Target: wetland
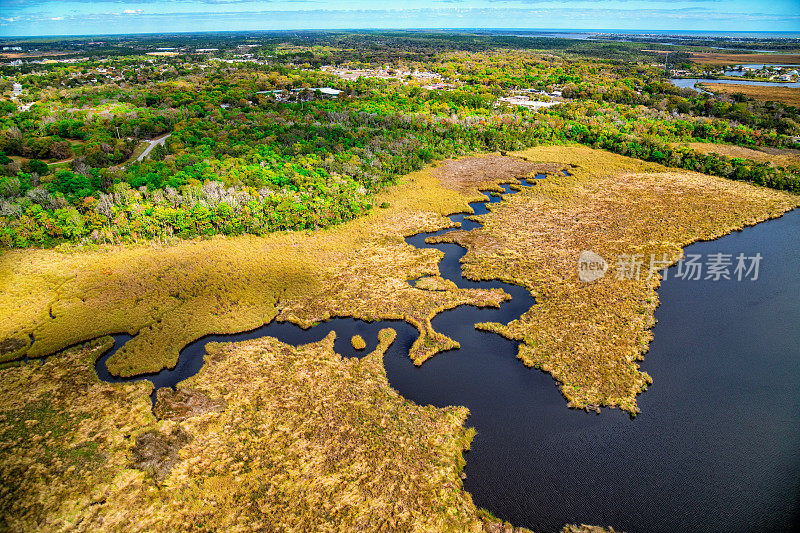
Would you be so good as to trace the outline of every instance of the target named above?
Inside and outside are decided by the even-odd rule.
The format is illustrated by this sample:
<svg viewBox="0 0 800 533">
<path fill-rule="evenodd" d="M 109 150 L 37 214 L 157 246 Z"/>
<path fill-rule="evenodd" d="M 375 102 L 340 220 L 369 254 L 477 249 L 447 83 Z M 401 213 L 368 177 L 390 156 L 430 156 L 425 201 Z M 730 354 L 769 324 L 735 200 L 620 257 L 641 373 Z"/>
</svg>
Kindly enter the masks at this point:
<svg viewBox="0 0 800 533">
<path fill-rule="evenodd" d="M 208 336 L 183 348 L 177 367 L 148 377 L 156 386 L 173 386 L 199 371 L 208 342 L 235 342 L 270 336 L 293 346 L 318 342 L 335 331 L 334 351 L 347 357 L 362 356 L 348 342 L 356 334 L 366 340 L 368 353 L 377 348 L 380 330 L 392 327 L 398 335 L 383 357 L 389 384 L 404 397 L 421 405 L 469 407 L 468 424 L 477 430 L 467 459 L 465 487 L 478 505 L 507 521 L 539 531 L 555 531 L 570 521 L 614 524 L 625 531 L 672 531 L 692 529 L 738 531 L 789 529 L 800 512 L 800 502 L 780 495 L 800 491 L 800 466 L 794 454 L 800 442 L 800 428 L 793 420 L 798 404 L 787 393 L 800 387 L 797 358 L 800 306 L 790 295 L 800 293 L 793 263 L 799 256 L 800 210 L 717 240 L 691 245 L 685 253 L 763 253 L 761 281 L 675 280 L 676 268 L 669 269 L 659 291 L 661 302 L 646 368 L 657 383 L 641 399 L 643 414 L 633 418 L 613 409 L 594 415 L 565 408 L 548 375 L 518 363 L 518 343 L 475 328 L 481 322 L 511 323 L 535 305 L 528 290 L 499 281 L 472 281 L 461 276 L 461 261 L 467 250 L 453 243 L 428 244 L 425 240 L 452 232 L 453 228 L 415 234 L 405 241 L 418 248 L 433 247 L 445 253 L 438 266 L 441 277 L 461 288 L 498 288 L 512 296 L 497 309 L 462 306 L 440 313 L 430 322 L 435 330 L 458 342 L 461 347 L 441 354 L 417 368 L 407 357 L 419 333 L 403 321 L 366 322 L 349 318 L 333 318 L 305 330 L 291 323 L 274 323 L 240 335 Z M 514 188 L 502 183 L 502 193 L 486 191 L 488 201 L 469 204 L 476 216 L 488 214 L 487 207 L 536 183 L 538 175 Z M 480 223 L 459 214 L 449 216 L 462 232 L 481 227 Z M 97 374 L 103 379 L 114 379 L 103 367 L 111 351 L 97 361 Z M 781 377 L 767 388 L 774 371 Z M 117 335 L 117 348 L 129 338 Z M 644 507 L 642 501 L 658 501 L 658 505 Z"/>
<path fill-rule="evenodd" d="M 202 292 L 188 298 L 180 278 L 133 258 L 137 249 L 108 251 L 101 257 L 110 270 L 103 278 L 81 278 L 80 264 L 91 265 L 93 253 L 61 254 L 79 273 L 56 288 L 61 299 L 39 316 L 33 342 L 66 342 L 56 332 L 69 330 L 75 341 L 113 333 L 110 338 L 3 369 L 6 454 L 18 439 L 40 439 L 44 447 L 33 446 L 14 461 L 5 456 L 2 473 L 23 479 L 13 499 L 5 499 L 25 524 L 132 525 L 113 510 L 130 504 L 143 509 L 139 528 L 204 519 L 218 525 L 263 523 L 264 513 L 246 506 L 235 514 L 218 514 L 202 500 L 237 509 L 236 499 L 256 497 L 285 524 L 379 524 L 391 493 L 397 528 L 442 529 L 442 524 L 476 531 L 504 521 L 541 531 L 554 531 L 571 522 L 610 524 L 622 530 L 674 530 L 696 523 L 738 531 L 770 520 L 780 528 L 796 517 L 796 504 L 772 497 L 791 484 L 793 444 L 791 397 L 784 392 L 797 384 L 791 368 L 792 337 L 729 321 L 742 292 L 770 303 L 776 284 L 793 287 L 788 258 L 796 256 L 797 211 L 716 240 L 722 234 L 783 213 L 798 204 L 792 195 L 696 174 L 672 174 L 659 167 L 580 147 L 563 147 L 451 161 L 411 176 L 385 199 L 391 207 L 322 236 L 289 234 L 255 241 L 247 237 L 178 245 L 184 250 L 207 246 L 228 248 L 258 242 L 268 250 L 304 249 L 335 260 L 316 280 L 295 276 L 307 294 L 282 290 L 262 326 L 224 319 L 225 301 L 215 304 L 230 334 L 218 334 L 207 317 L 188 331 L 197 336 L 178 348 L 175 363 L 142 364 L 127 347 L 143 334 L 108 321 L 78 322 L 65 311 L 96 315 L 98 284 L 126 288 L 116 302 L 138 295 L 134 280 L 159 275 L 183 301 L 159 319 L 180 324 L 208 308 Z M 612 275 L 587 285 L 577 279 L 577 252 L 590 248 L 608 259 L 621 252 L 619 234 L 643 252 L 662 252 L 677 261 L 683 245 L 736 248 L 743 235 L 764 248 L 763 280 L 752 285 L 696 282 L 673 286 L 671 279 L 617 280 Z M 761 363 L 747 347 L 767 345 L 759 334 L 781 341 L 767 352 L 777 376 L 769 388 L 743 388 Z M 731 439 L 731 412 L 751 420 L 768 405 L 775 414 L 748 433 L 738 425 L 736 446 L 711 446 Z M 733 338 L 715 353 L 684 354 L 686 346 L 706 346 L 707 329 L 749 338 L 749 344 Z M 51 449 L 94 450 L 107 458 L 102 471 L 81 456 L 46 459 Z M 695 302 L 700 287 L 727 290 L 726 314 L 710 312 L 719 295 Z M 69 487 L 71 500 L 94 504 L 75 514 L 56 489 Z M 43 474 L 34 479 L 23 473 L 26 460 L 40 463 Z M 757 446 L 746 437 L 772 430 L 777 437 Z M 712 220 L 698 207 L 713 199 L 720 207 Z M 796 331 L 791 312 L 781 315 L 780 331 Z M 51 419 L 64 416 L 73 421 L 54 434 Z M 353 253 L 326 251 L 340 242 L 352 243 Z M 320 504 L 330 489 L 349 496 L 346 504 L 338 496 Z M 744 389 L 756 396 L 730 409 Z M 683 304 L 655 309 L 668 295 Z M 444 500 L 451 502 L 439 513 L 422 512 Z M 660 504 L 638 506 L 643 491 Z M 35 479 L 59 479 L 61 483 L 32 487 Z M 621 204 L 637 215 L 616 219 Z M 136 363 L 126 377 L 113 369 Z M 30 505 L 25 494 L 39 494 L 40 504 Z M 40 267 L 14 276 L 42 276 Z M 365 350 L 354 349 L 354 336 L 364 339 Z M 152 339 L 138 348 L 158 352 Z M 78 478 L 63 475 L 71 463 Z M 122 251 L 126 266 L 113 262 Z M 61 252 L 38 251 L 51 259 Z M 731 487 L 756 486 L 752 492 Z"/>
</svg>

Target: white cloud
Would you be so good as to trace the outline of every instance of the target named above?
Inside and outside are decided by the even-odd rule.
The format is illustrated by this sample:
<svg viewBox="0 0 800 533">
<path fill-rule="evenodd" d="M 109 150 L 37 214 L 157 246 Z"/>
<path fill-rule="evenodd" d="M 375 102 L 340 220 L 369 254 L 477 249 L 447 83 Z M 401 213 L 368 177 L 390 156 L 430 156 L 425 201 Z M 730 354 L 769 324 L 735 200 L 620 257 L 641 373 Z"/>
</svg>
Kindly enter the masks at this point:
<svg viewBox="0 0 800 533">
<path fill-rule="evenodd" d="M 65 18 L 60 16 L 58 17 L 51 17 L 50 20 L 55 21 L 65 20 L 63 19 Z"/>
<path fill-rule="evenodd" d="M 126 9 L 121 13 L 126 14 L 137 14 L 142 13 L 142 10 L 140 9 L 135 10 L 133 9 Z"/>
</svg>

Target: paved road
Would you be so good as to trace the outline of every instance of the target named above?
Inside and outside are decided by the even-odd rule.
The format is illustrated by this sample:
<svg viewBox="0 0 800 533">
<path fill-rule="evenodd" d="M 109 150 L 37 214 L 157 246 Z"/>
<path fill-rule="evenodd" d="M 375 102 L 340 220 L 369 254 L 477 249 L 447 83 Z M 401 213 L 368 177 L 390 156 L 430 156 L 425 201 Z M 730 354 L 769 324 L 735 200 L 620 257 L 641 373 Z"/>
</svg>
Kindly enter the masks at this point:
<svg viewBox="0 0 800 533">
<path fill-rule="evenodd" d="M 144 151 L 137 159 L 137 161 L 141 161 L 149 155 L 149 154 L 156 145 L 163 145 L 166 139 L 171 136 L 171 132 L 157 139 L 151 140 L 146 140 L 143 142 L 147 142 L 150 144 Z"/>
</svg>

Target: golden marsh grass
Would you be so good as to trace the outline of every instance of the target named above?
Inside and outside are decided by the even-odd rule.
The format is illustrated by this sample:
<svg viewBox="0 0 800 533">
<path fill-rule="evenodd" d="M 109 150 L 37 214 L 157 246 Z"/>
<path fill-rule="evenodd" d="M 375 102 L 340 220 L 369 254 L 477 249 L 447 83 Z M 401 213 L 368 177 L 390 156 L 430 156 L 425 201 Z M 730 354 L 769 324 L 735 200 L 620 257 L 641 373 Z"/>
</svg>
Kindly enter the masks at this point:
<svg viewBox="0 0 800 533">
<path fill-rule="evenodd" d="M 800 106 L 800 88 L 792 87 L 768 86 L 737 84 L 727 84 L 708 82 L 703 82 L 703 87 L 712 92 L 717 93 L 722 93 L 731 95 L 736 94 L 742 94 L 762 102 L 770 101 L 783 103 L 795 106 Z"/>
<path fill-rule="evenodd" d="M 612 272 L 592 283 L 578 280 L 577 264 L 580 253 L 588 249 L 607 259 L 612 268 L 619 254 L 665 257 L 672 263 L 681 257 L 682 247 L 699 240 L 708 240 L 769 218 L 776 217 L 800 204 L 799 196 L 696 173 L 676 172 L 651 164 L 584 147 L 540 147 L 516 154 L 536 162 L 556 162 L 572 165 L 569 178 L 556 174 L 496 205 L 482 219 L 485 228 L 448 234 L 441 240 L 452 240 L 468 248 L 463 265 L 464 275 L 472 279 L 500 279 L 529 288 L 538 304 L 511 325 L 485 324 L 478 326 L 521 341 L 519 357 L 525 364 L 550 372 L 561 384 L 561 390 L 571 406 L 579 408 L 619 407 L 633 414 L 637 413 L 636 397 L 652 379 L 637 366 L 648 347 L 658 299 L 659 276 L 634 280 L 616 279 Z"/>
<path fill-rule="evenodd" d="M 686 143 L 683 145 L 698 152 L 705 154 L 714 153 L 732 158 L 739 158 L 752 160 L 757 162 L 770 163 L 780 167 L 785 167 L 793 165 L 800 166 L 800 150 L 765 147 L 760 147 L 757 149 L 725 144 L 694 142 L 696 143 Z"/>
<path fill-rule="evenodd" d="M 476 189 L 537 172 L 549 172 L 549 178 L 492 207 L 484 229 L 449 235 L 469 249 L 463 268 L 468 277 L 509 281 L 527 287 L 540 303 L 510 326 L 496 325 L 490 328 L 523 342 L 519 356 L 524 362 L 550 372 L 559 382 L 572 407 L 618 406 L 635 414 L 636 396 L 650 381 L 637 365 L 649 342 L 658 283 L 656 277 L 637 284 L 606 278 L 594 284 L 581 284 L 576 277 L 576 256 L 586 248 L 609 258 L 621 253 L 666 254 L 671 262 L 678 259 L 681 247 L 700 239 L 710 239 L 779 214 L 799 204 L 797 196 L 694 173 L 668 171 L 665 167 L 579 146 L 540 147 L 518 154 L 522 159 L 498 156 L 467 158 L 411 174 L 375 200 L 391 206 L 339 227 L 313 232 L 189 241 L 166 247 L 138 246 L 9 251 L 0 256 L 0 309 L 9 319 L 0 324 L 0 339 L 5 359 L 42 356 L 87 339 L 125 331 L 137 336 L 109 360 L 109 370 L 124 377 L 175 365 L 181 347 L 206 334 L 251 330 L 277 317 L 306 327 L 333 316 L 349 316 L 366 320 L 401 319 L 412 324 L 422 333 L 409 354 L 416 364 L 459 344 L 432 329 L 430 321 L 438 312 L 460 305 L 496 306 L 509 296 L 499 290 L 459 289 L 438 276 L 439 250 L 413 248 L 403 241 L 404 236 L 451 225 L 443 215 L 467 210 L 466 202 L 481 198 Z M 568 178 L 556 171 L 567 166 L 574 175 Z M 420 278 L 412 288 L 406 281 Z"/>
<path fill-rule="evenodd" d="M 344 359 L 333 352 L 333 333 L 318 343 L 293 348 L 269 338 L 237 344 L 209 345 L 203 370 L 174 391 L 160 390 L 156 411 L 164 419 L 157 421 L 150 411 L 148 383 L 111 384 L 98 381 L 91 364 L 109 344 L 109 338 L 54 355 L 44 366 L 33 361 L 0 370 L 0 505 L 0 529 L 17 531 L 52 530 L 99 531 L 267 530 L 276 531 L 512 531 L 508 526 L 477 509 L 462 486 L 463 451 L 468 448 L 475 431 L 462 427 L 468 412 L 465 407 L 421 407 L 407 401 L 389 387 L 381 357 L 396 335 L 386 328 L 380 332 L 378 349 L 361 359 Z"/>
</svg>

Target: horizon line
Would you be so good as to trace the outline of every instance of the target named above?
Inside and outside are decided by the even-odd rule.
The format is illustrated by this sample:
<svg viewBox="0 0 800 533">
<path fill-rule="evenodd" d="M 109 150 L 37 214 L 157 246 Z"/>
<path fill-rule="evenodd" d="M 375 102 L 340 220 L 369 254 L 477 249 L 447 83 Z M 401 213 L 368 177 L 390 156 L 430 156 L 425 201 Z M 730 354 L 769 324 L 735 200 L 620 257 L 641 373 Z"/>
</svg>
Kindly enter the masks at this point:
<svg viewBox="0 0 800 533">
<path fill-rule="evenodd" d="M 314 29 L 304 28 L 269 29 L 231 30 L 141 32 L 106 33 L 66 34 L 14 35 L 0 36 L 0 41 L 15 39 L 58 38 L 110 37 L 176 35 L 231 34 L 258 33 L 279 33 L 294 32 L 303 33 L 326 32 L 357 32 L 361 31 L 376 32 L 452 32 L 456 31 L 469 32 L 496 32 L 500 31 L 519 32 L 531 31 L 536 32 L 629 35 L 659 35 L 663 37 L 670 36 L 695 36 L 706 33 L 722 34 L 716 37 L 736 36 L 743 34 L 790 34 L 800 37 L 800 30 L 711 30 L 639 29 L 588 28 L 518 28 L 442 27 L 391 28 L 318 28 Z"/>
</svg>

